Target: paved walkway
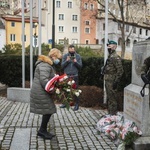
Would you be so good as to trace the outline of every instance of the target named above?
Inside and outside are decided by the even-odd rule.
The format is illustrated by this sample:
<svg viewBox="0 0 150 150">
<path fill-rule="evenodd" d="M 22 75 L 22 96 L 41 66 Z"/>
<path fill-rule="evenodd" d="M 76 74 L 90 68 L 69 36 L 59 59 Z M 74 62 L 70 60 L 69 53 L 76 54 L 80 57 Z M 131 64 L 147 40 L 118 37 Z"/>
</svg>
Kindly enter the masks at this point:
<svg viewBox="0 0 150 150">
<path fill-rule="evenodd" d="M 95 110 L 93 109 L 80 107 L 80 111 L 74 112 L 71 108 L 69 111 L 65 109 L 60 109 L 58 104 L 57 107 L 57 113 L 53 115 L 49 123 L 50 132 L 57 135 L 51 140 L 44 140 L 36 135 L 41 122 L 41 115 L 34 114 L 29 112 L 29 103 L 25 103 L 8 101 L 6 97 L 0 97 L 0 125 L 3 131 L 0 130 L 0 138 L 2 139 L 0 142 L 0 150 L 116 150 L 116 146 L 103 134 L 99 135 L 96 129 L 96 124 L 102 115 L 106 114 L 106 111 L 102 110 Z M 21 144 L 22 148 L 19 147 Z"/>
</svg>

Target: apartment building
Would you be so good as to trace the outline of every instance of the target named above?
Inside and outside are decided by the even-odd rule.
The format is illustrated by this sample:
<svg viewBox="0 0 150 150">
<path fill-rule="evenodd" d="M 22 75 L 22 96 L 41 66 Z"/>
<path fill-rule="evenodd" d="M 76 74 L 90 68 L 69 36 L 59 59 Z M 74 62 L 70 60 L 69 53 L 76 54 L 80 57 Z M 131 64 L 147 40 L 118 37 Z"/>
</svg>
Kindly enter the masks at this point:
<svg viewBox="0 0 150 150">
<path fill-rule="evenodd" d="M 99 44 L 97 43 L 96 34 L 96 25 L 97 9 L 98 11 L 97 7 L 97 3 L 96 1 L 82 0 L 81 3 L 81 11 L 80 9 L 81 15 L 81 21 L 80 25 L 81 23 L 80 35 L 81 37 L 80 44 Z"/>
<path fill-rule="evenodd" d="M 75 44 L 80 43 L 80 0 L 75 1 L 71 0 L 67 1 L 60 0 L 56 0 L 55 17 L 55 35 L 56 39 L 55 42 L 58 43 L 63 44 L 65 39 L 67 40 L 68 44 L 74 43 Z"/>
<path fill-rule="evenodd" d="M 76 44 L 96 44 L 96 20 L 97 4 L 94 0 L 89 3 L 88 0 L 55 0 L 55 11 L 52 10 L 54 10 L 53 5 L 54 0 L 43 0 L 42 2 L 41 0 L 41 5 L 42 9 L 41 9 L 40 13 L 42 13 L 42 42 L 46 43 L 50 41 L 52 41 L 52 34 L 53 16 L 55 21 L 54 23 L 55 27 L 55 43 L 61 44 L 65 44 L 63 43 L 66 42 L 69 44 L 73 43 Z M 37 18 L 38 16 L 38 1 L 33 0 L 33 13 Z M 28 15 L 29 15 L 29 6 L 30 2 L 31 1 L 27 0 L 26 3 Z"/>
</svg>

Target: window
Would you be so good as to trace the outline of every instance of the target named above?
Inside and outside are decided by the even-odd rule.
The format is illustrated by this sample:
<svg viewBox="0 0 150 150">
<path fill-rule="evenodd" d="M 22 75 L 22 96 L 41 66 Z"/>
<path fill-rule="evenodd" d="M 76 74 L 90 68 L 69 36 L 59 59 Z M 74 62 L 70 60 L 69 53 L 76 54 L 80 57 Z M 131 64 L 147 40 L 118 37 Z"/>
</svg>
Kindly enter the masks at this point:
<svg viewBox="0 0 150 150">
<path fill-rule="evenodd" d="M 126 32 L 129 32 L 129 25 L 126 25 Z"/>
<path fill-rule="evenodd" d="M 89 44 L 89 40 L 87 40 L 86 39 L 85 44 Z"/>
<path fill-rule="evenodd" d="M 118 18 L 122 17 L 121 16 L 121 12 L 119 10 L 118 14 Z"/>
<path fill-rule="evenodd" d="M 26 42 L 26 35 L 24 35 L 24 42 Z"/>
<path fill-rule="evenodd" d="M 59 44 L 64 44 L 64 39 L 59 39 Z"/>
<path fill-rule="evenodd" d="M 16 37 L 15 38 L 15 34 L 10 34 L 10 41 L 13 41 L 11 42 L 15 41 Z"/>
<path fill-rule="evenodd" d="M 103 23 L 103 32 L 105 29 L 105 23 Z"/>
<path fill-rule="evenodd" d="M 85 33 L 90 33 L 90 28 L 85 28 Z"/>
<path fill-rule="evenodd" d="M 142 29 L 140 28 L 139 33 L 141 36 L 142 32 Z"/>
<path fill-rule="evenodd" d="M 118 23 L 118 30 L 122 29 L 121 28 L 121 23 Z"/>
<path fill-rule="evenodd" d="M 24 42 L 26 42 L 26 35 L 24 35 Z M 21 38 L 23 41 L 22 37 Z"/>
<path fill-rule="evenodd" d="M 59 14 L 59 20 L 64 20 L 64 14 Z"/>
<path fill-rule="evenodd" d="M 90 22 L 89 21 L 85 21 L 85 25 L 90 25 Z"/>
<path fill-rule="evenodd" d="M 46 8 L 47 5 L 45 0 L 43 3 L 43 8 Z"/>
<path fill-rule="evenodd" d="M 133 33 L 136 33 L 136 27 L 133 27 Z"/>
<path fill-rule="evenodd" d="M 115 16 L 116 14 L 116 10 L 114 8 L 113 13 Z"/>
<path fill-rule="evenodd" d="M 78 43 L 78 39 L 72 39 L 72 44 L 77 44 Z"/>
<path fill-rule="evenodd" d="M 60 1 L 56 1 L 56 8 L 60 8 L 61 6 L 61 2 Z"/>
<path fill-rule="evenodd" d="M 126 46 L 129 47 L 130 47 L 130 39 L 127 39 L 127 41 Z"/>
<path fill-rule="evenodd" d="M 146 30 L 146 36 L 148 36 L 148 30 Z"/>
<path fill-rule="evenodd" d="M 134 39 L 133 44 L 136 44 L 137 42 L 137 40 L 135 40 Z"/>
<path fill-rule="evenodd" d="M 88 9 L 88 4 L 86 2 L 84 5 L 84 9 Z"/>
<path fill-rule="evenodd" d="M 73 21 L 77 21 L 78 20 L 78 16 L 76 15 L 72 15 L 72 19 Z"/>
<path fill-rule="evenodd" d="M 64 32 L 64 26 L 59 26 L 59 32 Z"/>
<path fill-rule="evenodd" d="M 122 38 L 119 38 L 118 41 L 118 45 L 120 46 L 122 42 Z"/>
<path fill-rule="evenodd" d="M 68 8 L 72 8 L 72 2 L 68 2 Z"/>
<path fill-rule="evenodd" d="M 72 31 L 73 33 L 77 33 L 77 27 L 72 27 Z"/>
<path fill-rule="evenodd" d="M 14 27 L 15 27 L 15 22 L 11 22 L 11 26 Z"/>
<path fill-rule="evenodd" d="M 94 5 L 92 4 L 90 4 L 90 10 L 94 10 Z"/>
</svg>

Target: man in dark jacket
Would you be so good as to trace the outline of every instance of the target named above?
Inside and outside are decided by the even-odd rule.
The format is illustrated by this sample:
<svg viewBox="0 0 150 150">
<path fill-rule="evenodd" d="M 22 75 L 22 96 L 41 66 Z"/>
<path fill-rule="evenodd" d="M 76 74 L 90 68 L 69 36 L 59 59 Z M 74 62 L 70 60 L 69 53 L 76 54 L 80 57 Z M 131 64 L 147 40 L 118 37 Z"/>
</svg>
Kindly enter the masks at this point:
<svg viewBox="0 0 150 150">
<path fill-rule="evenodd" d="M 82 60 L 80 55 L 76 53 L 75 48 L 75 46 L 74 45 L 70 45 L 68 49 L 68 53 L 63 56 L 61 66 L 64 71 L 64 73 L 66 73 L 68 77 L 72 78 L 75 82 L 77 86 L 76 88 L 78 88 L 78 72 L 80 68 L 81 70 L 82 64 Z M 73 110 L 76 111 L 79 109 L 79 98 L 75 96 L 75 106 Z M 65 108 L 66 106 L 67 105 L 63 104 L 59 107 L 61 108 Z"/>
<path fill-rule="evenodd" d="M 108 48 L 109 55 L 107 60 L 103 71 L 104 73 L 105 84 L 106 90 L 107 99 L 108 107 L 108 113 L 112 115 L 115 115 L 117 112 L 117 86 L 120 81 L 120 79 L 123 73 L 123 69 L 122 62 L 120 56 L 116 54 L 117 43 L 114 41 L 109 41 L 108 46 L 107 44 Z"/>
<path fill-rule="evenodd" d="M 52 79 L 55 75 L 55 71 L 53 67 L 53 63 L 56 64 L 58 64 L 62 56 L 60 51 L 59 50 L 54 48 L 49 53 L 49 58 L 48 56 L 40 55 L 35 65 L 36 65 L 34 76 L 33 84 L 32 85 L 30 95 L 30 112 L 37 114 L 41 114 L 42 116 L 42 120 L 40 128 L 37 134 L 39 136 L 45 139 L 49 139 L 51 140 L 54 136 L 54 135 L 48 132 L 47 129 L 47 125 L 52 114 L 56 113 L 56 107 L 54 103 L 54 101 L 51 97 L 50 93 L 48 93 L 45 89 L 46 85 L 50 79 Z"/>
</svg>

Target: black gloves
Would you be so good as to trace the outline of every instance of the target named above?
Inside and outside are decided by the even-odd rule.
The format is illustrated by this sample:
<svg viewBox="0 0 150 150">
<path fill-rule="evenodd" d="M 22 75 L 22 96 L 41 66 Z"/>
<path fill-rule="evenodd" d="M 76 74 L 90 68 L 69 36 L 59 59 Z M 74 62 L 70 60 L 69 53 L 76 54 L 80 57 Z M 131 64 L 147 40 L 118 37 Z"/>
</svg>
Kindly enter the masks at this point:
<svg viewBox="0 0 150 150">
<path fill-rule="evenodd" d="M 99 79 L 100 81 L 104 79 L 104 75 L 102 74 L 100 74 L 100 78 Z"/>
<path fill-rule="evenodd" d="M 116 90 L 117 88 L 118 82 L 115 81 L 112 86 L 113 90 Z"/>
</svg>

